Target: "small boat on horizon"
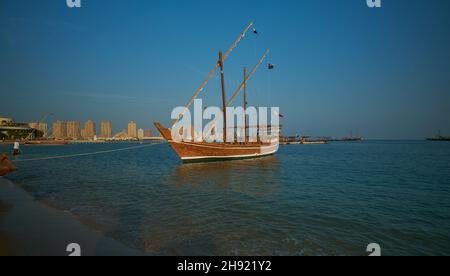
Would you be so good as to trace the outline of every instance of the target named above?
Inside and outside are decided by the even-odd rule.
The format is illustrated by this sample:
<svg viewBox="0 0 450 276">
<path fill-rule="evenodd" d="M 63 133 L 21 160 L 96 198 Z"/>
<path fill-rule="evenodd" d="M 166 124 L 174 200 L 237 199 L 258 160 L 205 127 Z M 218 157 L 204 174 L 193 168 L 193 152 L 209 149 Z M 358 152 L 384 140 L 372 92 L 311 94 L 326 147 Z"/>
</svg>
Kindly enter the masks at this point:
<svg viewBox="0 0 450 276">
<path fill-rule="evenodd" d="M 281 144 L 286 145 L 321 145 L 328 144 L 329 140 L 325 138 L 312 138 L 309 136 L 301 136 L 303 137 L 297 136 L 291 136 L 289 137 L 281 137 Z"/>
<path fill-rule="evenodd" d="M 363 137 L 357 136 L 359 137 L 354 137 L 350 136 L 352 137 L 345 137 L 340 140 L 340 141 L 347 142 L 354 142 L 363 141 Z"/>
<path fill-rule="evenodd" d="M 321 140 L 323 141 L 305 141 L 301 142 L 301 144 L 306 145 L 323 145 L 328 144 L 328 141 Z"/>
<path fill-rule="evenodd" d="M 450 136 L 442 136 L 440 130 L 437 135 L 434 137 L 426 138 L 426 140 L 431 141 L 450 141 Z"/>
<path fill-rule="evenodd" d="M 341 139 L 340 140 L 340 141 L 345 142 L 356 142 L 363 141 L 364 138 L 361 136 L 355 136 L 353 135 L 353 131 L 351 131 L 349 136 L 345 137 Z"/>
</svg>

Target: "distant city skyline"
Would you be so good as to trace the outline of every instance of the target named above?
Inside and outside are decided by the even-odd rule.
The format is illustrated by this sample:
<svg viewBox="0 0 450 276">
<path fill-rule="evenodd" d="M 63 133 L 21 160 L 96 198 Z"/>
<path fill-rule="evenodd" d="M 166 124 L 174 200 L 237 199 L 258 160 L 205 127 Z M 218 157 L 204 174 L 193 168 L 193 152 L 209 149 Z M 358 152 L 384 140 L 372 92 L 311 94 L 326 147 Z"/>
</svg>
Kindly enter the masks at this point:
<svg viewBox="0 0 450 276">
<path fill-rule="evenodd" d="M 101 137 L 104 138 L 112 138 L 113 136 L 113 132 L 112 123 L 109 121 L 102 121 L 101 124 Z"/>
<path fill-rule="evenodd" d="M 110 121 L 106 120 L 99 120 L 98 123 L 94 120 L 89 119 L 85 121 L 77 120 L 48 120 L 40 122 L 32 121 L 18 121 L 13 117 L 0 114 L 0 117 L 9 118 L 13 119 L 16 123 L 25 123 L 31 125 L 29 126 L 43 132 L 45 137 L 52 136 L 59 138 L 67 136 L 67 124 L 68 122 L 71 128 L 70 132 L 70 136 L 78 136 L 73 133 L 77 133 L 79 128 L 79 137 L 83 138 L 86 137 L 91 139 L 95 136 L 102 138 L 111 138 L 116 134 L 124 130 L 124 129 L 128 131 L 131 123 L 135 124 L 136 134 L 132 136 L 138 137 L 138 130 L 142 128 L 144 131 L 146 137 L 152 137 L 154 130 L 152 123 L 140 125 L 132 120 L 122 127 L 117 125 Z M 87 133 L 83 134 L 82 130 L 89 128 Z"/>
<path fill-rule="evenodd" d="M 38 122 L 48 111 L 54 114 L 47 122 L 51 125 L 55 120 L 87 122 L 90 118 L 99 125 L 103 119 L 113 122 L 114 134 L 126 128 L 131 119 L 145 129 L 157 120 L 169 126 L 172 108 L 185 105 L 213 67 L 219 50 L 225 51 L 249 22 L 254 20 L 258 35 L 249 33 L 225 62 L 226 91 L 228 98 L 241 81 L 243 66 L 251 68 L 267 48 L 271 50 L 267 59 L 248 84 L 249 106 L 280 106 L 284 134 L 343 137 L 352 133 L 369 138 L 418 139 L 436 134 L 439 130 L 446 135 L 450 135 L 450 79 L 447 75 L 450 70 L 450 0 L 408 0 L 384 1 L 382 8 L 369 9 L 365 1 L 293 0 L 229 1 L 225 3 L 201 0 L 188 2 L 179 0 L 169 1 L 156 0 L 108 1 L 107 8 L 102 1 L 86 1 L 81 9 L 69 9 L 64 1 L 3 0 L 0 11 L 0 90 L 2 105 L 0 112 L 21 122 Z M 199 96 L 209 105 L 220 106 L 220 82 L 217 74 Z M 267 70 L 267 63 L 276 65 L 274 70 Z M 235 103 L 242 106 L 242 97 Z"/>
<path fill-rule="evenodd" d="M 85 122 L 73 120 L 67 121 L 57 120 L 52 123 L 42 122 L 15 122 L 18 123 L 24 123 L 29 125 L 30 127 L 42 132 L 42 137 L 46 138 L 50 137 L 58 139 L 66 139 L 64 138 L 76 139 L 93 140 L 94 138 L 105 139 L 110 139 L 124 131 L 124 129 L 119 127 L 117 131 L 113 131 L 113 122 L 103 120 L 98 124 L 92 120 L 88 120 Z M 134 121 L 130 121 L 127 125 L 126 133 L 129 138 L 140 138 L 138 139 L 153 137 L 153 128 L 142 126 L 138 126 Z M 1 115 L 0 117 L 11 118 L 14 122 L 14 118 Z"/>
<path fill-rule="evenodd" d="M 154 127 L 152 122 L 141 124 L 136 123 L 135 120 L 126 120 L 125 119 L 126 123 L 122 125 L 115 123 L 110 120 L 98 119 L 100 120 L 94 120 L 90 119 L 86 120 L 72 120 L 74 119 L 64 120 L 60 119 L 48 120 L 42 122 L 36 121 L 24 121 L 18 120 L 13 116 L 7 116 L 2 114 L 0 117 L 10 118 L 19 123 L 25 123 L 30 124 L 37 127 L 38 130 L 40 125 L 42 129 L 45 124 L 47 127 L 47 131 L 52 131 L 55 124 L 63 122 L 65 123 L 70 122 L 80 122 L 80 130 L 84 128 L 87 122 L 92 121 L 95 126 L 96 134 L 99 137 L 103 137 L 105 132 L 102 132 L 102 125 L 105 129 L 106 133 L 111 132 L 111 136 L 121 131 L 126 130 L 128 131 L 128 126 L 130 122 L 134 122 L 137 128 L 136 131 L 141 127 L 145 131 L 153 134 L 156 129 Z M 110 135 L 106 135 L 107 137 Z"/>
</svg>

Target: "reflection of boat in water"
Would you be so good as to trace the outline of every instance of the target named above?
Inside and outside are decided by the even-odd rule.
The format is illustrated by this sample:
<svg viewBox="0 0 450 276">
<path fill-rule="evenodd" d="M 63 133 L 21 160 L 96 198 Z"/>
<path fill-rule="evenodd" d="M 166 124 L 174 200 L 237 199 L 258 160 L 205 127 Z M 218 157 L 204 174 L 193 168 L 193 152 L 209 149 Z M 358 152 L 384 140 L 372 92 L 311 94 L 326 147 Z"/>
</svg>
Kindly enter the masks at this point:
<svg viewBox="0 0 450 276">
<path fill-rule="evenodd" d="M 174 183 L 180 187 L 191 186 L 195 188 L 210 190 L 219 190 L 223 191 L 224 187 L 243 194 L 255 196 L 261 196 L 274 193 L 279 188 L 278 184 L 282 175 L 280 172 L 280 162 L 277 156 L 269 156 L 252 160 L 240 160 L 233 162 L 224 162 L 220 163 L 216 162 L 192 163 L 181 164 L 173 172 L 168 183 Z"/>
<path fill-rule="evenodd" d="M 227 135 L 227 126 L 226 109 L 233 101 L 243 88 L 244 92 L 244 114 L 247 107 L 246 95 L 247 83 L 250 78 L 263 61 L 269 52 L 267 51 L 263 56 L 248 76 L 244 67 L 244 79 L 231 98 L 227 101 L 225 93 L 224 74 L 223 64 L 227 57 L 244 37 L 253 25 L 252 22 L 241 34 L 224 56 L 220 51 L 218 61 L 210 74 L 197 91 L 173 125 L 175 125 L 184 115 L 198 95 L 203 89 L 218 69 L 220 69 L 223 109 L 223 136 L 216 140 L 217 142 L 208 142 L 204 141 L 204 137 L 198 141 L 192 137 L 182 140 L 172 136 L 171 130 L 163 126 L 159 123 L 155 123 L 156 128 L 167 141 L 180 158 L 185 162 L 211 161 L 224 160 L 246 159 L 271 155 L 277 153 L 279 146 L 278 135 L 273 139 L 268 139 L 268 141 L 261 142 L 259 135 L 255 142 L 251 142 L 248 136 L 249 127 L 246 118 L 245 123 L 245 127 L 239 127 L 245 129 L 242 142 L 237 142 L 234 138 L 232 142 L 226 139 Z M 265 128 L 272 134 L 272 128 L 279 128 L 279 126 L 263 126 L 259 125 L 257 130 L 260 134 L 261 128 Z M 217 133 L 217 129 L 213 129 Z"/>
</svg>

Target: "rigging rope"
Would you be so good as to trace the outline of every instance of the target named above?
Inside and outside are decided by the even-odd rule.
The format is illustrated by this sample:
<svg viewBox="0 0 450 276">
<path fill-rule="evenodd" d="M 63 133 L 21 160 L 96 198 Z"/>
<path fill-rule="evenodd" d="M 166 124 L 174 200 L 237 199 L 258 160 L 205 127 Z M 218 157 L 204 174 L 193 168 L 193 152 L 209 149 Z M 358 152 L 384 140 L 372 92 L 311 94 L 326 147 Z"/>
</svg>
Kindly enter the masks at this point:
<svg viewBox="0 0 450 276">
<path fill-rule="evenodd" d="M 271 102 L 271 70 L 268 70 L 268 86 L 267 101 L 267 105 L 265 106 L 269 106 Z"/>
<path fill-rule="evenodd" d="M 47 160 L 60 159 L 72 158 L 76 157 L 89 156 L 117 152 L 136 149 L 149 147 L 159 145 L 163 143 L 152 143 L 152 144 L 140 146 L 136 146 L 118 149 L 112 150 L 108 150 L 100 151 L 89 153 L 84 153 L 68 155 L 55 156 L 38 158 L 30 159 L 17 160 L 13 160 L 14 163 L 24 162 L 39 161 Z"/>
</svg>

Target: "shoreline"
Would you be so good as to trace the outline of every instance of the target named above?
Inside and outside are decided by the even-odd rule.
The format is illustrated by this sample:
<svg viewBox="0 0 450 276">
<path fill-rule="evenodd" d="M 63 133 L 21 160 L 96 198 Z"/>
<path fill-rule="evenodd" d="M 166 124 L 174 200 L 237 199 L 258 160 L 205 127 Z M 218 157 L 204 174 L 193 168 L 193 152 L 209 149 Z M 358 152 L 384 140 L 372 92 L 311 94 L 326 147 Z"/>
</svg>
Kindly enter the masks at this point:
<svg viewBox="0 0 450 276">
<path fill-rule="evenodd" d="M 144 252 L 130 248 L 118 241 L 108 237 L 90 228 L 75 218 L 69 213 L 50 207 L 42 203 L 35 201 L 30 194 L 7 179 L 0 177 L 0 256 L 67 256 L 71 253 L 66 252 L 67 245 L 74 243 L 78 243 L 81 247 L 81 256 L 135 256 L 144 255 Z"/>
<path fill-rule="evenodd" d="M 2 256 L 15 255 L 15 251 L 11 245 L 10 243 L 10 239 L 6 234 L 1 231 L 0 232 L 0 256 Z M 8 207 L 4 202 L 0 201 L 0 221 L 2 217 L 3 216 L 7 213 L 8 209 Z"/>
</svg>

